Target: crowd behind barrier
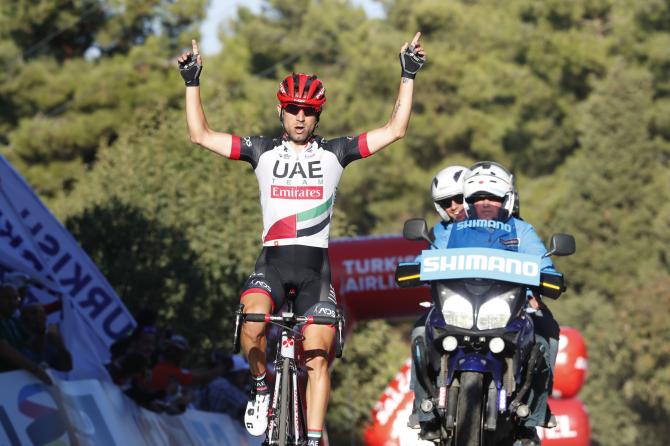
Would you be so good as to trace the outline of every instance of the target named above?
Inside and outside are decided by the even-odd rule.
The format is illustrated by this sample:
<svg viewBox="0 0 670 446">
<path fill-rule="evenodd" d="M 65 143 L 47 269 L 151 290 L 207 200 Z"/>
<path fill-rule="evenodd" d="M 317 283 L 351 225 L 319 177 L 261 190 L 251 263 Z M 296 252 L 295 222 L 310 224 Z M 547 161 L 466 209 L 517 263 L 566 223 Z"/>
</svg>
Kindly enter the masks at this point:
<svg viewBox="0 0 670 446">
<path fill-rule="evenodd" d="M 190 413 L 185 419 L 194 419 L 193 410 L 201 409 L 224 414 L 227 429 L 233 427 L 243 433 L 242 422 L 248 393 L 249 368 L 245 359 L 237 354 L 233 356 L 223 351 L 215 351 L 210 355 L 207 368 L 195 370 L 187 368 L 190 351 L 189 341 L 168 329 L 158 330 L 155 325 L 158 314 L 151 310 L 140 311 L 135 328 L 110 346 L 109 361 L 105 365 L 106 373 L 94 381 L 67 381 L 69 372 L 73 369 L 73 359 L 61 336 L 58 323 L 47 325 L 45 305 L 27 300 L 30 277 L 19 273 L 2 274 L 0 285 L 0 372 L 21 371 L 41 382 L 40 386 L 30 382 L 22 385 L 17 398 L 6 400 L 4 392 L 0 416 L 9 444 L 25 444 L 17 441 L 20 432 L 25 431 L 33 444 L 47 444 L 33 441 L 35 436 L 41 439 L 46 434 L 76 436 L 81 424 L 94 426 L 95 439 L 105 441 L 97 444 L 115 444 L 105 437 L 106 427 L 94 420 L 101 407 L 106 412 L 121 405 L 108 406 L 108 400 L 118 400 L 117 393 L 121 393 L 133 402 L 134 409 L 119 412 L 119 423 L 128 423 L 127 414 L 131 413 L 142 436 L 158 428 L 160 436 L 179 435 L 192 436 L 184 426 L 175 432 L 155 427 L 164 424 L 164 420 L 148 415 L 148 411 L 171 416 Z M 105 394 L 106 398 L 93 398 L 96 404 L 71 413 L 67 411 L 70 399 L 64 389 L 87 389 L 91 395 Z M 43 393 L 50 396 L 60 409 L 56 411 L 26 399 Z M 13 425 L 17 413 L 14 404 L 20 413 L 36 419 L 24 429 Z M 4 373 L 0 385 L 6 386 L 4 381 L 20 379 L 21 374 Z M 222 444 L 218 438 L 227 438 L 213 431 L 214 444 Z M 188 440 L 187 444 L 200 444 L 194 440 Z M 212 417 L 199 412 L 198 416 Z"/>
<path fill-rule="evenodd" d="M 0 373 L 0 386 L 3 390 L 0 394 L 0 444 L 14 446 L 34 444 L 73 445 L 87 446 L 140 445 L 162 446 L 167 444 L 214 446 L 258 446 L 262 438 L 251 438 L 240 423 L 225 414 L 206 412 L 190 409 L 179 415 L 171 415 L 149 411 L 140 407 L 122 393 L 120 388 L 112 383 L 94 380 L 63 381 L 52 375 L 53 385 L 46 385 L 25 371 Z"/>
</svg>

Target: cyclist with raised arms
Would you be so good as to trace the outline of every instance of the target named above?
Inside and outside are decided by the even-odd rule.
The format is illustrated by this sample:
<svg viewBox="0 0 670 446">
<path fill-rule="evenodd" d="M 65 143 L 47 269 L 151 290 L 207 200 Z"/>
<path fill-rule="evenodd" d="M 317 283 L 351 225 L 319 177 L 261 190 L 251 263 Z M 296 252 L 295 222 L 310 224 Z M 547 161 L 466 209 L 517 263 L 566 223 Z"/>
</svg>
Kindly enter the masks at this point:
<svg viewBox="0 0 670 446">
<path fill-rule="evenodd" d="M 254 270 L 244 286 L 241 297 L 245 313 L 271 313 L 282 307 L 287 289 L 296 289 L 295 311 L 299 315 L 335 316 L 336 300 L 331 286 L 327 252 L 329 229 L 336 190 L 343 170 L 350 162 L 367 157 L 405 136 L 410 117 L 415 76 L 427 58 L 419 42 L 421 33 L 416 33 L 411 43 L 405 43 L 400 50 L 401 80 L 397 99 L 390 119 L 384 126 L 358 135 L 327 140 L 314 134 L 326 98 L 324 85 L 316 76 L 297 73 L 288 76 L 279 84 L 277 109 L 284 133 L 274 138 L 259 136 L 242 137 L 209 129 L 201 103 L 199 79 L 203 64 L 196 41 L 192 41 L 192 50 L 178 57 L 179 67 L 186 84 L 186 118 L 191 141 L 224 157 L 248 162 L 254 170 L 259 184 L 263 223 L 263 247 Z M 334 338 L 334 330 L 329 326 L 310 325 L 305 328 L 303 346 L 308 371 L 307 394 L 307 421 L 309 446 L 319 446 L 330 392 L 328 357 Z M 252 395 L 245 414 L 245 424 L 251 435 L 262 435 L 266 430 L 268 421 L 269 389 L 266 379 L 265 351 L 266 347 L 265 323 L 248 323 L 242 327 L 241 344 L 248 359 L 253 378 Z"/>
</svg>

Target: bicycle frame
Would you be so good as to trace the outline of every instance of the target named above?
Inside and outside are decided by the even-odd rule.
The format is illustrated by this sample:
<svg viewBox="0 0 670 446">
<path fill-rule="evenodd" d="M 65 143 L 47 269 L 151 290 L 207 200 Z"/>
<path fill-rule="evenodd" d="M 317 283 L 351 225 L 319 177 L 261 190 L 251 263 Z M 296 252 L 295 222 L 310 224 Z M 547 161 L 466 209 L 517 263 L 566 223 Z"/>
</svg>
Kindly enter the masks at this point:
<svg viewBox="0 0 670 446">
<path fill-rule="evenodd" d="M 261 322 L 272 323 L 282 328 L 281 335 L 278 341 L 275 368 L 276 372 L 273 395 L 271 401 L 268 416 L 267 444 L 280 446 L 297 445 L 306 440 L 306 421 L 303 411 L 303 407 L 298 385 L 298 372 L 299 368 L 296 359 L 296 340 L 301 342 L 304 338 L 301 333 L 295 330 L 296 326 L 303 324 L 336 325 L 336 357 L 341 357 L 343 344 L 342 335 L 344 319 L 338 309 L 335 317 L 317 316 L 296 316 L 293 312 L 293 299 L 287 299 L 287 310 L 278 315 L 242 312 L 245 306 L 241 305 L 236 313 L 235 334 L 233 344 L 233 349 L 235 353 L 239 352 L 240 344 L 239 334 L 241 329 L 241 324 L 245 322 Z"/>
</svg>

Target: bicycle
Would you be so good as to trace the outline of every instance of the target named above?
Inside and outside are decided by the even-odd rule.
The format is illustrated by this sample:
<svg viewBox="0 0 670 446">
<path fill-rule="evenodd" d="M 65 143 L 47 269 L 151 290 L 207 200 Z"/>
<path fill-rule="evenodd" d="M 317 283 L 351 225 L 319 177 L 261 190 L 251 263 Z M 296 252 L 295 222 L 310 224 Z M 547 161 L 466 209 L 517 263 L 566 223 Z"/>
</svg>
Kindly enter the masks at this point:
<svg viewBox="0 0 670 446">
<path fill-rule="evenodd" d="M 343 352 L 343 344 L 342 333 L 345 319 L 338 308 L 334 317 L 326 316 L 296 316 L 293 312 L 294 301 L 296 294 L 295 289 L 289 289 L 286 310 L 279 315 L 275 315 L 259 313 L 243 313 L 244 305 L 241 304 L 236 313 L 233 347 L 235 354 L 240 351 L 240 336 L 241 324 L 245 322 L 264 322 L 274 324 L 282 328 L 281 335 L 278 340 L 275 367 L 276 373 L 273 393 L 268 414 L 268 426 L 265 445 L 274 446 L 302 445 L 307 443 L 306 435 L 307 431 L 303 403 L 298 386 L 298 376 L 299 368 L 295 355 L 296 340 L 300 342 L 304 339 L 303 335 L 294 328 L 301 324 L 334 325 L 336 329 L 336 346 L 335 357 L 340 358 Z"/>
</svg>

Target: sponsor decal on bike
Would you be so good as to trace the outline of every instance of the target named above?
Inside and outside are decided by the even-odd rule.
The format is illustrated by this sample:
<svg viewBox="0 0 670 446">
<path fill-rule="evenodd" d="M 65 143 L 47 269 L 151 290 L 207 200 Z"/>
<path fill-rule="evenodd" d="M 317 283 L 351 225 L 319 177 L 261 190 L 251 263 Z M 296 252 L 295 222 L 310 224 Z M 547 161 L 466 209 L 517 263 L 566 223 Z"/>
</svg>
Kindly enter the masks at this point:
<svg viewBox="0 0 670 446">
<path fill-rule="evenodd" d="M 282 357 L 294 359 L 295 357 L 294 340 L 286 335 L 282 336 L 281 353 Z"/>
<path fill-rule="evenodd" d="M 531 285 L 539 285 L 541 256 L 537 256 L 502 250 L 481 248 L 464 248 L 460 249 L 430 250 L 423 251 L 421 265 L 421 280 L 442 280 L 474 277 L 508 281 Z"/>
</svg>

